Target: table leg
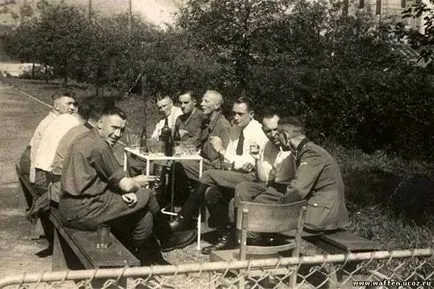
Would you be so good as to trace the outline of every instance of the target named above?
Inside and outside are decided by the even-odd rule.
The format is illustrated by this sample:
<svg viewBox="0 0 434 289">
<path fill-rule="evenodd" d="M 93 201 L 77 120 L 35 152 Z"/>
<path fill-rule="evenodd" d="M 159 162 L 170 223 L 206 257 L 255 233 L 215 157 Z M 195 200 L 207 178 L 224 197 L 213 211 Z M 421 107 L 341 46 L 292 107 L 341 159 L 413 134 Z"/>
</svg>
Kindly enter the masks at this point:
<svg viewBox="0 0 434 289">
<path fill-rule="evenodd" d="M 171 205 L 170 203 L 171 209 L 169 210 L 173 213 L 175 213 L 174 206 L 174 198 L 175 180 L 175 171 L 174 167 L 175 167 L 173 164 L 171 171 Z M 174 215 L 171 215 L 170 218 L 171 222 L 174 218 Z"/>
<path fill-rule="evenodd" d="M 197 249 L 200 250 L 201 250 L 201 232 L 202 214 L 202 208 L 203 207 L 199 208 L 199 211 L 197 225 L 197 232 L 198 230 L 197 237 Z M 202 158 L 199 162 L 199 177 L 200 179 L 202 175 L 203 165 L 203 161 Z"/>
<path fill-rule="evenodd" d="M 127 169 L 127 153 L 124 149 L 124 170 L 126 173 Z"/>
</svg>

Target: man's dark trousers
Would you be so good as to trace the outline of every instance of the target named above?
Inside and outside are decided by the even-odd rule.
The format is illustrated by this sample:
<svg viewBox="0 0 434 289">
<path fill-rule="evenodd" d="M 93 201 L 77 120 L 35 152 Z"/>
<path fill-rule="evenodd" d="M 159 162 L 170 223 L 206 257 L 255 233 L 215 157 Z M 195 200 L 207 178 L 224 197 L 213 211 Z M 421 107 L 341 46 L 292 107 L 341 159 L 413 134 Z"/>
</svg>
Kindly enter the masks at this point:
<svg viewBox="0 0 434 289">
<path fill-rule="evenodd" d="M 59 206 L 63 222 L 67 226 L 83 230 L 95 230 L 98 225 L 104 223 L 110 224 L 114 233 L 122 239 L 125 239 L 125 234 L 129 235 L 132 240 L 134 246 L 138 246 L 151 236 L 153 231 L 153 214 L 159 213 L 159 206 L 152 192 L 146 189 L 141 189 L 135 193 L 138 200 L 134 207 L 129 207 L 122 199 L 121 195 L 115 192 L 107 191 L 100 195 L 88 197 L 75 197 L 65 193 L 60 201 Z"/>
<path fill-rule="evenodd" d="M 242 182 L 252 182 L 255 178 L 254 172 L 245 173 L 221 170 L 208 170 L 203 174 L 201 180 L 200 178 L 201 183 L 210 187 L 207 191 L 205 195 L 206 204 L 211 216 L 211 224 L 215 225 L 215 228 L 222 229 L 231 224 L 229 217 L 229 203 L 233 196 L 236 185 Z"/>
</svg>

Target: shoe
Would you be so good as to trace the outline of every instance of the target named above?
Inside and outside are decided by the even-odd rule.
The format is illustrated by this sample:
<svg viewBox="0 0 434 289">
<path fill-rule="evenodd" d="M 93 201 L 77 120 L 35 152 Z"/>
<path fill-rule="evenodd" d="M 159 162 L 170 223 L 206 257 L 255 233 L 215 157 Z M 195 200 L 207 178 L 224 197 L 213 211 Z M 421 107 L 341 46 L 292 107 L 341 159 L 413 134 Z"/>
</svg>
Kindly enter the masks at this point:
<svg viewBox="0 0 434 289">
<path fill-rule="evenodd" d="M 219 250 L 232 249 L 233 247 L 232 233 L 230 229 L 228 227 L 217 240 L 217 242 L 213 245 L 205 247 L 201 249 L 202 254 L 209 255 L 212 251 Z"/>
<path fill-rule="evenodd" d="M 161 252 L 159 252 L 153 256 L 152 257 L 152 263 L 155 265 L 173 265 L 167 261 L 162 255 Z"/>
<path fill-rule="evenodd" d="M 173 232 L 179 232 L 187 230 L 188 227 L 186 219 L 183 216 L 179 215 L 175 218 L 175 220 L 169 223 L 170 226 Z"/>
<path fill-rule="evenodd" d="M 194 230 L 188 230 L 190 231 L 176 232 L 175 232 L 171 238 L 167 240 L 162 241 L 161 244 L 162 252 L 167 252 L 171 251 L 175 249 L 180 249 L 185 247 L 189 245 L 195 241 L 197 236 L 197 232 Z"/>
<path fill-rule="evenodd" d="M 161 265 L 172 265 L 166 260 L 165 260 L 160 251 L 156 251 L 158 252 L 149 252 L 145 255 L 142 256 L 140 261 L 141 265 L 142 266 Z"/>
<path fill-rule="evenodd" d="M 269 276 L 264 279 L 260 281 L 259 280 L 259 284 L 262 288 L 267 289 L 277 288 L 283 283 L 279 279 L 273 276 Z"/>
</svg>

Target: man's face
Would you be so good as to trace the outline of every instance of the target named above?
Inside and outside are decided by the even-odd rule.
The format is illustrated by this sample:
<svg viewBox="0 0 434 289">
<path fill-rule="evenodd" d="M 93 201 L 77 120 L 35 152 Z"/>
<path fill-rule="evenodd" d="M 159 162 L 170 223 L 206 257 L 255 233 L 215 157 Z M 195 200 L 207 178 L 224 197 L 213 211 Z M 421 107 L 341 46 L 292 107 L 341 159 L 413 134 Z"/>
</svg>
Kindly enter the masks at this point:
<svg viewBox="0 0 434 289">
<path fill-rule="evenodd" d="M 71 114 L 77 111 L 76 103 L 74 99 L 70 97 L 66 96 L 64 96 L 59 98 L 54 101 L 54 109 L 60 114 L 67 114 L 65 113 Z"/>
<path fill-rule="evenodd" d="M 253 112 L 249 112 L 246 104 L 244 103 L 234 103 L 232 111 L 233 115 L 233 121 L 235 125 L 241 127 L 245 127 L 250 121 L 253 116 Z"/>
<path fill-rule="evenodd" d="M 190 94 L 184 94 L 179 96 L 179 101 L 181 105 L 181 108 L 184 114 L 188 114 L 192 112 L 196 104 L 196 101 L 193 99 L 192 98 Z"/>
<path fill-rule="evenodd" d="M 98 121 L 98 130 L 101 137 L 112 147 L 122 136 L 125 130 L 126 124 L 126 120 L 122 119 L 119 115 L 115 114 L 114 115 L 104 116 Z"/>
<path fill-rule="evenodd" d="M 278 127 L 279 117 L 275 115 L 273 117 L 269 118 L 263 118 L 262 127 L 263 130 L 266 135 L 273 144 L 277 146 L 280 146 Z"/>
<path fill-rule="evenodd" d="M 289 148 L 290 146 L 290 140 L 296 136 L 297 136 L 296 129 L 297 131 L 297 128 L 291 125 L 287 124 L 288 125 L 279 125 L 278 130 L 279 131 L 278 136 L 279 141 L 283 147 Z"/>
<path fill-rule="evenodd" d="M 217 110 L 220 106 L 219 105 L 216 97 L 210 94 L 205 94 L 202 99 L 201 106 L 201 108 L 203 112 L 205 115 L 209 115 L 213 112 Z"/>
<path fill-rule="evenodd" d="M 170 115 L 172 108 L 173 104 L 172 100 L 168 97 L 165 97 L 157 102 L 157 105 L 159 113 L 162 117 L 167 117 Z"/>
</svg>

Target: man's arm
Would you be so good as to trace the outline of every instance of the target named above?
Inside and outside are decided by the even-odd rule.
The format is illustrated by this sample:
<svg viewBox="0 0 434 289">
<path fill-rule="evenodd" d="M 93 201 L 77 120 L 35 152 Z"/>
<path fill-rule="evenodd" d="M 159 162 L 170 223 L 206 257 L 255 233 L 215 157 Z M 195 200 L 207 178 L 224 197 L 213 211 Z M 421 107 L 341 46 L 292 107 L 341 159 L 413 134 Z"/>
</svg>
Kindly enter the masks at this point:
<svg viewBox="0 0 434 289">
<path fill-rule="evenodd" d="M 222 152 L 224 157 L 226 161 L 232 164 L 234 169 L 244 171 L 249 171 L 255 167 L 255 158 L 250 153 L 250 147 L 254 145 L 254 146 L 258 146 L 261 152 L 268 140 L 266 136 L 263 132 L 260 126 L 256 126 L 249 129 L 249 130 L 245 129 L 244 132 L 245 142 L 243 146 L 243 151 L 242 155 L 237 155 L 236 152 L 227 150 Z"/>
<path fill-rule="evenodd" d="M 151 138 L 158 139 L 160 137 L 161 131 L 162 128 L 164 124 L 164 120 L 160 120 L 156 125 L 154 130 L 151 136 Z"/>
<path fill-rule="evenodd" d="M 313 189 L 316 182 L 324 167 L 324 160 L 316 152 L 312 151 L 306 151 L 301 157 L 299 166 L 296 171 L 294 179 L 290 183 L 287 187 L 285 195 L 281 198 L 288 200 L 291 200 L 295 197 L 297 197 L 304 200 Z"/>
</svg>

